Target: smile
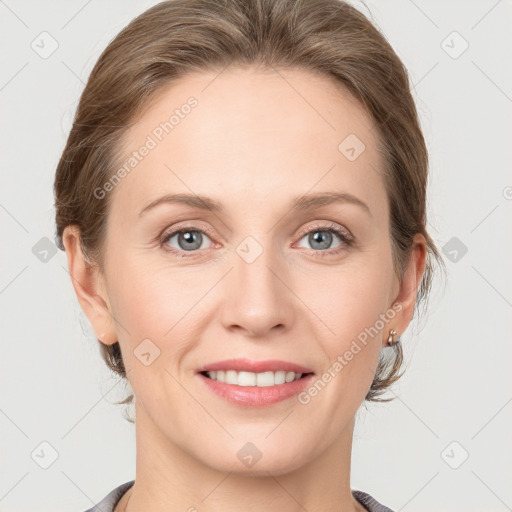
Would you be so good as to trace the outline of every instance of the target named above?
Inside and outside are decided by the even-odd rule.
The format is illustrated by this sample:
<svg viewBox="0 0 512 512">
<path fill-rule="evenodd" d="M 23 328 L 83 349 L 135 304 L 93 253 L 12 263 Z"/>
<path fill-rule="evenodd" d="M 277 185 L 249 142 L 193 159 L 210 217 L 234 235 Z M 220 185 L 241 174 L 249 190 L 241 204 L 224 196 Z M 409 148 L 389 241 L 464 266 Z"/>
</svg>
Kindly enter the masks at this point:
<svg viewBox="0 0 512 512">
<path fill-rule="evenodd" d="M 224 371 L 221 370 L 215 371 L 204 372 L 208 378 L 228 384 L 236 385 L 244 387 L 254 386 L 259 387 L 268 387 L 276 385 L 280 385 L 301 379 L 304 374 L 284 371 L 278 371 L 274 372 L 270 371 L 259 373 L 244 371 L 238 372 L 234 370 L 230 370 Z"/>
<path fill-rule="evenodd" d="M 232 404 L 245 407 L 260 407 L 269 406 L 292 397 L 302 391 L 312 380 L 314 373 L 307 368 L 303 366 L 283 361 L 252 361 L 245 359 L 232 359 L 211 364 L 199 369 L 197 374 L 208 390 L 218 396 Z"/>
</svg>

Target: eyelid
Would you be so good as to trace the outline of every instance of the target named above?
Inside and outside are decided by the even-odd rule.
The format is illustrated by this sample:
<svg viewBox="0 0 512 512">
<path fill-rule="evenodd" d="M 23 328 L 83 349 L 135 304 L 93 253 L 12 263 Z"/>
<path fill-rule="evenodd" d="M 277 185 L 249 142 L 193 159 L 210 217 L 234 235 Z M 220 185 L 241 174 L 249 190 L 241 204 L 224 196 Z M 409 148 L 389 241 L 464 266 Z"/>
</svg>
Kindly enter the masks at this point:
<svg viewBox="0 0 512 512">
<path fill-rule="evenodd" d="M 348 242 L 354 239 L 353 235 L 351 234 L 349 230 L 331 221 L 317 221 L 317 224 L 310 225 L 307 227 L 303 228 L 298 232 L 297 237 L 301 238 L 305 235 L 315 230 L 329 231 L 331 229 L 337 233 L 340 237 L 344 238 Z"/>
<path fill-rule="evenodd" d="M 191 224 L 199 221 L 184 221 L 183 223 L 175 225 L 169 228 L 164 229 L 158 237 L 159 240 L 164 240 L 176 234 L 181 231 L 199 231 L 204 233 L 211 237 L 215 236 L 213 231 L 211 228 L 200 225 L 193 225 Z"/>
<path fill-rule="evenodd" d="M 303 236 L 310 233 L 312 230 L 317 229 L 328 230 L 332 229 L 337 232 L 344 235 L 348 240 L 352 240 L 354 238 L 349 230 L 330 221 L 318 221 L 318 223 L 303 228 L 298 232 L 296 236 L 301 238 Z M 213 238 L 214 236 L 213 230 L 208 227 L 200 226 L 193 226 L 188 223 L 185 221 L 182 226 L 179 224 L 171 228 L 173 229 L 164 229 L 162 233 L 158 238 L 166 238 L 171 235 L 173 235 L 180 231 L 193 230 L 202 231 Z"/>
<path fill-rule="evenodd" d="M 348 246 L 354 243 L 354 238 L 348 229 L 331 221 L 317 221 L 317 222 L 301 229 L 296 236 L 299 240 L 308 234 L 315 231 L 334 231 L 345 245 Z M 166 228 L 158 238 L 161 245 L 166 245 L 166 241 L 173 237 L 181 231 L 196 231 L 203 232 L 211 238 L 215 238 L 212 228 L 190 224 L 198 221 L 184 221 L 181 225 L 179 224 L 170 228 Z M 336 253 L 340 248 L 323 251 L 314 251 L 321 256 Z M 164 249 L 175 254 L 186 254 L 186 251 L 182 251 L 168 247 Z M 190 255 L 180 257 L 195 257 L 203 251 L 191 251 Z"/>
</svg>

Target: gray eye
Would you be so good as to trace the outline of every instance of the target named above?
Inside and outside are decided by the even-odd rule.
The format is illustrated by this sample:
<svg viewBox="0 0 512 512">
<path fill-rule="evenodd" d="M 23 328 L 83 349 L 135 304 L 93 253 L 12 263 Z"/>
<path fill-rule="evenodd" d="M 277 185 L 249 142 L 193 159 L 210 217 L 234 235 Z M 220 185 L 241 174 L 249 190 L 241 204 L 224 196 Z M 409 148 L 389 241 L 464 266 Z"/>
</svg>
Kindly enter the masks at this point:
<svg viewBox="0 0 512 512">
<path fill-rule="evenodd" d="M 167 243 L 172 246 L 171 241 L 176 238 L 177 238 L 178 247 L 173 247 L 185 251 L 193 251 L 201 248 L 204 241 L 209 238 L 205 234 L 198 230 L 181 230 L 169 237 Z"/>
<path fill-rule="evenodd" d="M 320 251 L 335 248 L 331 247 L 336 237 L 341 240 L 340 236 L 331 229 L 321 229 L 317 228 L 304 235 L 301 240 L 307 239 L 307 243 L 311 246 L 309 248 Z M 303 245 L 300 246 L 304 247 Z"/>
<path fill-rule="evenodd" d="M 321 250 L 328 249 L 332 242 L 333 238 L 332 234 L 328 231 L 319 231 L 321 230 L 310 233 L 308 236 L 308 241 L 312 246 L 313 249 L 319 249 Z M 314 246 L 317 244 L 317 247 Z"/>
</svg>

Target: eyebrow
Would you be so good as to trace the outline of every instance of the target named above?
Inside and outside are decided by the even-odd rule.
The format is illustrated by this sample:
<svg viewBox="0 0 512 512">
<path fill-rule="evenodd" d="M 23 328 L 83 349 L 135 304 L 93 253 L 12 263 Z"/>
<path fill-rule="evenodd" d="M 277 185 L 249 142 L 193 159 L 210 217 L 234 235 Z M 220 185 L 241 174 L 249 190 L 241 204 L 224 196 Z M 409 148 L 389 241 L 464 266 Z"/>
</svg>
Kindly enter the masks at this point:
<svg viewBox="0 0 512 512">
<path fill-rule="evenodd" d="M 288 210 L 295 211 L 306 211 L 323 206 L 335 203 L 346 203 L 359 206 L 371 216 L 371 211 L 367 204 L 352 194 L 346 193 L 325 192 L 300 196 L 292 199 Z M 199 209 L 219 213 L 223 212 L 224 208 L 220 202 L 206 196 L 202 195 L 182 193 L 176 194 L 167 194 L 156 199 L 144 207 L 139 214 L 139 217 L 148 211 L 162 204 L 182 204 Z"/>
</svg>

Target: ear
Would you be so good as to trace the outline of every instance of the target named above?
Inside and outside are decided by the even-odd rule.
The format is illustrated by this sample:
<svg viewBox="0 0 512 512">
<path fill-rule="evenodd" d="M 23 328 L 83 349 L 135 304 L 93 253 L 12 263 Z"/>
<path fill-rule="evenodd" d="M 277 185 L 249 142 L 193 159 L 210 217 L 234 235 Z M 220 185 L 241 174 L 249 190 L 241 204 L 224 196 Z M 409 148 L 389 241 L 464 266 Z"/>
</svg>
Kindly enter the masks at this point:
<svg viewBox="0 0 512 512">
<path fill-rule="evenodd" d="M 427 244 L 424 235 L 417 233 L 414 238 L 412 248 L 402 280 L 399 284 L 399 290 L 393 302 L 400 305 L 402 309 L 399 314 L 393 322 L 392 328 L 396 330 L 399 336 L 406 330 L 412 319 L 418 290 L 425 269 Z M 384 343 L 388 340 L 385 338 Z"/>
<path fill-rule="evenodd" d="M 67 258 L 69 271 L 74 289 L 82 309 L 88 318 L 95 332 L 97 339 L 107 345 L 114 344 L 117 340 L 115 329 L 115 323 L 113 319 L 103 276 L 98 266 L 92 264 L 84 254 L 81 247 L 80 240 L 81 235 L 78 226 L 70 225 L 64 229 L 62 239 Z"/>
</svg>

